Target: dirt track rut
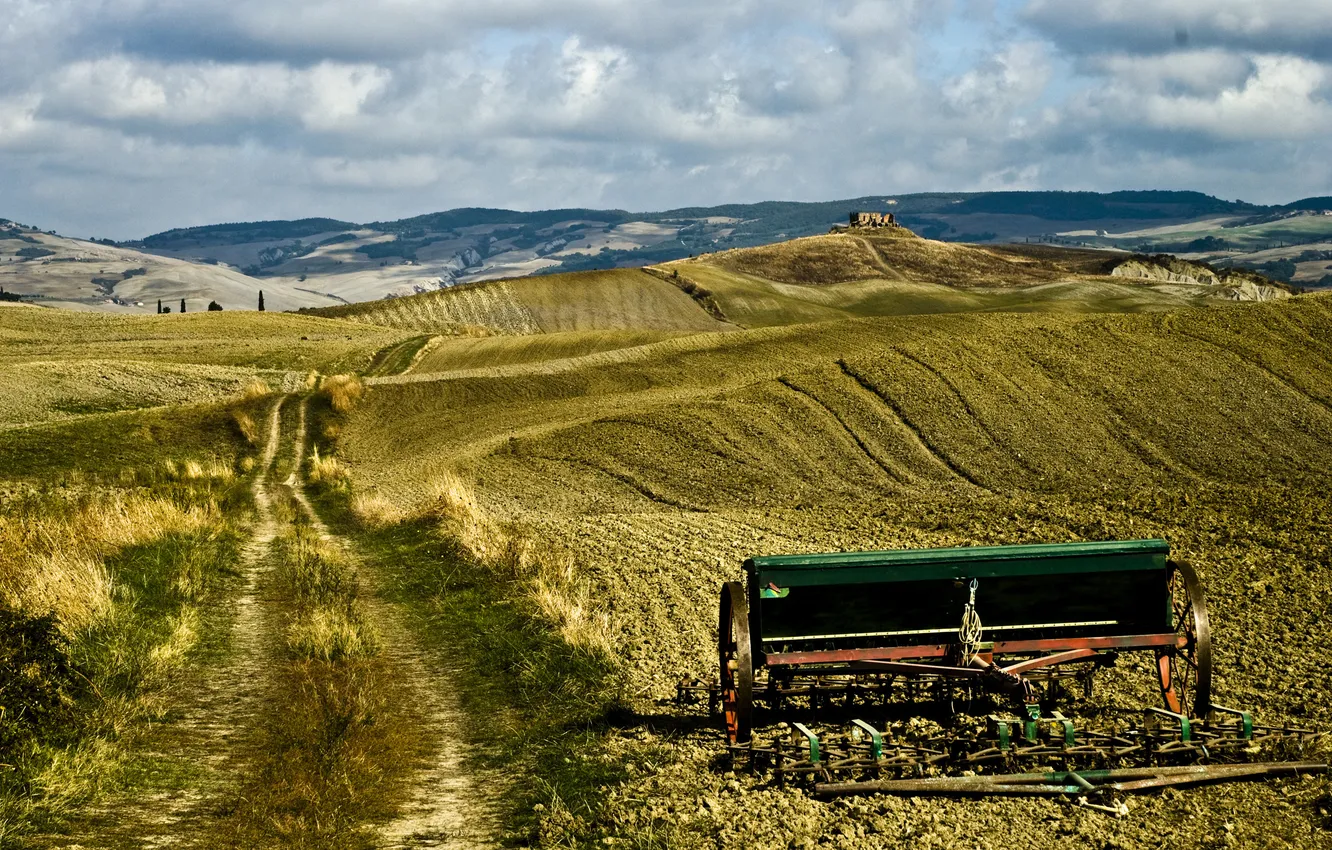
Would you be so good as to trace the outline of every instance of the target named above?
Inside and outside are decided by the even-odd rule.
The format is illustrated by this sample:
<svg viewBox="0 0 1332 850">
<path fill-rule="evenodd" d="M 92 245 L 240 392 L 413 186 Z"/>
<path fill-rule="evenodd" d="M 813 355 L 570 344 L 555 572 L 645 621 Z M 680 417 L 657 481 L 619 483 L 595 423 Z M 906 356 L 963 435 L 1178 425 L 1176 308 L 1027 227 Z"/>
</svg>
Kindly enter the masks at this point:
<svg viewBox="0 0 1332 850">
<path fill-rule="evenodd" d="M 296 471 L 286 482 L 320 536 L 340 547 L 358 562 L 364 583 L 362 600 L 369 618 L 381 637 L 380 658 L 403 673 L 412 686 L 414 707 L 426 726 L 422 731 L 439 743 L 431 759 L 413 776 L 407 801 L 398 817 L 376 829 L 383 848 L 434 847 L 450 850 L 480 850 L 494 846 L 490 838 L 496 831 L 495 814 L 479 782 L 464 765 L 464 719 L 457 695 L 456 668 L 442 652 L 430 652 L 414 637 L 407 612 L 384 598 L 382 586 L 363 559 L 357 558 L 355 543 L 332 533 L 319 517 L 304 490 L 304 482 L 300 472 L 306 452 L 307 404 L 301 403 L 296 434 Z"/>
<path fill-rule="evenodd" d="M 257 516 L 238 563 L 242 586 L 230 605 L 227 652 L 218 662 L 197 667 L 170 692 L 172 720 L 152 731 L 135 757 L 178 779 L 162 782 L 169 790 L 139 789 L 110 795 L 67 826 L 67 835 L 31 836 L 25 847 L 101 848 L 217 847 L 208 831 L 219 802 L 245 783 L 258 757 L 251 738 L 263 719 L 265 693 L 278 666 L 271 662 L 281 641 L 279 615 L 261 588 L 263 575 L 271 568 L 272 546 L 282 527 L 274 508 L 280 498 L 292 497 L 318 532 L 356 558 L 355 543 L 332 533 L 319 517 L 303 489 L 300 468 L 305 453 L 306 407 L 302 401 L 293 444 L 294 472 L 281 483 L 274 480 L 274 469 L 282 443 L 282 410 L 290 395 L 274 401 L 266 420 L 266 440 L 251 490 Z M 423 735 L 439 743 L 436 751 L 411 779 L 406 801 L 395 819 L 372 827 L 374 846 L 385 848 L 433 847 L 454 850 L 491 847 L 496 828 L 495 816 L 480 786 L 463 763 L 463 717 L 453 682 L 454 670 L 443 653 L 426 651 L 413 633 L 405 611 L 383 598 L 373 578 L 363 570 L 365 611 L 382 639 L 380 658 L 407 679 Z"/>
</svg>

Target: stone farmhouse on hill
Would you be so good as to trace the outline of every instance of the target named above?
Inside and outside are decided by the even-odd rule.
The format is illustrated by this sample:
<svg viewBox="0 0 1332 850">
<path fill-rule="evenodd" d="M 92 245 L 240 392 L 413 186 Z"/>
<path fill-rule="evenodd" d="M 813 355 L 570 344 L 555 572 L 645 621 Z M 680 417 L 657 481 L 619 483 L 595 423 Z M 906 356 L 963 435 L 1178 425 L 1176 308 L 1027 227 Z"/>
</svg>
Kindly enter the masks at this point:
<svg viewBox="0 0 1332 850">
<path fill-rule="evenodd" d="M 872 228 L 885 227 L 899 227 L 892 213 L 870 212 L 851 212 L 849 218 L 850 227 L 868 227 Z"/>
</svg>

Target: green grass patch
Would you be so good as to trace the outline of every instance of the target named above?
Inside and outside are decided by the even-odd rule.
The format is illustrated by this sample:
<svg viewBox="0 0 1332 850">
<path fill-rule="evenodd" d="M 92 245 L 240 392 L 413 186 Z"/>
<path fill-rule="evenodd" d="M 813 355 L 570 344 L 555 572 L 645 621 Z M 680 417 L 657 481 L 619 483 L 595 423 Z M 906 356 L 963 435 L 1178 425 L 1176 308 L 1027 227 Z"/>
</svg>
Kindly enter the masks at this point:
<svg viewBox="0 0 1332 850">
<path fill-rule="evenodd" d="M 260 430 L 272 398 L 259 398 L 93 415 L 71 421 L 7 429 L 0 443 L 0 467 L 6 479 L 37 481 L 46 484 L 68 484 L 89 481 L 152 483 L 178 476 L 187 461 L 236 469 L 245 457 L 255 455 L 265 436 Z"/>
<path fill-rule="evenodd" d="M 477 765 L 498 771 L 514 782 L 500 813 L 510 843 L 568 846 L 581 843 L 596 833 L 608 792 L 628 775 L 623 764 L 594 757 L 602 751 L 601 740 L 620 711 L 620 676 L 606 656 L 569 646 L 541 617 L 519 582 L 474 562 L 456 543 L 442 536 L 433 522 L 413 521 L 380 529 L 364 529 L 353 519 L 345 494 L 327 494 L 320 499 L 322 514 L 345 533 L 354 534 L 384 585 L 383 598 L 412 610 L 421 641 L 462 664 L 459 671 L 463 708 L 471 722 L 475 745 L 469 757 Z"/>
<path fill-rule="evenodd" d="M 378 376 L 402 374 L 410 369 L 422 351 L 433 337 L 428 334 L 411 338 L 378 351 L 363 374 L 370 376 Z"/>
<path fill-rule="evenodd" d="M 191 775 L 179 765 L 150 765 L 135 749 L 153 723 L 163 721 L 171 706 L 170 691 L 186 667 L 223 646 L 224 619 L 217 602 L 234 586 L 240 542 L 239 532 L 227 523 L 168 532 L 146 542 L 121 548 L 103 560 L 112 585 L 109 608 L 85 628 L 65 629 L 54 616 L 0 607 L 0 740 L 4 754 L 0 768 L 0 845 L 34 832 L 58 831 L 83 812 L 90 801 L 109 792 L 132 793 L 138 788 L 177 789 L 189 785 Z M 205 487 L 195 490 L 176 488 L 162 496 L 184 502 L 232 504 L 244 496 Z M 68 496 L 49 491 L 29 496 L 18 510 L 33 510 L 41 500 L 52 514 L 64 509 Z"/>
</svg>

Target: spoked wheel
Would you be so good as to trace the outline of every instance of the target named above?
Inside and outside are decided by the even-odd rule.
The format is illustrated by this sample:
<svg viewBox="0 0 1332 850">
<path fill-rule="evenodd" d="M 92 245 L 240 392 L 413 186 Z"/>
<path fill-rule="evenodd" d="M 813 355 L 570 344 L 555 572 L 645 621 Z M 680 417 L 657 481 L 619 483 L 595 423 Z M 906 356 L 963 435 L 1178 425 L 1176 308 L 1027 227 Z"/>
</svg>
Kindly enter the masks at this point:
<svg viewBox="0 0 1332 850">
<path fill-rule="evenodd" d="M 1163 699 L 1167 710 L 1195 717 L 1205 717 L 1210 707 L 1211 667 L 1211 644 L 1206 604 L 1201 585 L 1191 566 L 1183 562 L 1170 562 L 1171 572 L 1169 581 L 1171 612 L 1176 633 L 1182 639 L 1174 649 L 1157 650 L 1157 664 Z"/>
<path fill-rule="evenodd" d="M 744 743 L 750 741 L 751 731 L 753 671 L 747 600 L 743 586 L 738 582 L 727 582 L 723 586 L 720 600 L 718 642 L 722 708 L 727 736 L 731 743 Z"/>
</svg>

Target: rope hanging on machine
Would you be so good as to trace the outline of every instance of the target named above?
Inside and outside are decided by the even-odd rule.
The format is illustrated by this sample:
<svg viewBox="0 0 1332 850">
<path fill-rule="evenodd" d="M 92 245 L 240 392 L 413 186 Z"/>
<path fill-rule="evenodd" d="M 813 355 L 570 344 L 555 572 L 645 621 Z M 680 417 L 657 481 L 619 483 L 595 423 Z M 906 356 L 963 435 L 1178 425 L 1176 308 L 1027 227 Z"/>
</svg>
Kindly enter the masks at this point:
<svg viewBox="0 0 1332 850">
<path fill-rule="evenodd" d="M 969 584 L 970 594 L 969 602 L 965 606 L 958 634 L 958 638 L 962 653 L 962 664 L 966 666 L 977 653 L 982 635 L 982 623 L 975 607 L 975 599 L 978 586 L 978 580 L 973 578 Z"/>
</svg>

